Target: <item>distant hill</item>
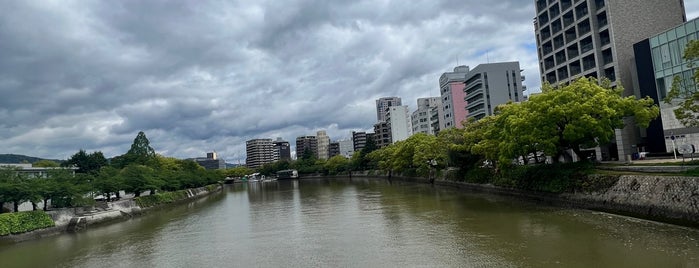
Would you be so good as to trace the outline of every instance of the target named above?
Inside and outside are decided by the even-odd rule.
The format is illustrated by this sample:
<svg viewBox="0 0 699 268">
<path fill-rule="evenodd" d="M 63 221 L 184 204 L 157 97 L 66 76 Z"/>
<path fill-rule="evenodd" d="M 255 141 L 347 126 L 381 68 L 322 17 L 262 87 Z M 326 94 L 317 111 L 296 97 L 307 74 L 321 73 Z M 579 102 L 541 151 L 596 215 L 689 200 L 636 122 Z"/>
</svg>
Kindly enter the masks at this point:
<svg viewBox="0 0 699 268">
<path fill-rule="evenodd" d="M 64 160 L 46 159 L 22 155 L 10 154 L 0 154 L 0 163 L 33 163 L 42 160 L 47 160 L 54 161 L 60 163 Z"/>
</svg>

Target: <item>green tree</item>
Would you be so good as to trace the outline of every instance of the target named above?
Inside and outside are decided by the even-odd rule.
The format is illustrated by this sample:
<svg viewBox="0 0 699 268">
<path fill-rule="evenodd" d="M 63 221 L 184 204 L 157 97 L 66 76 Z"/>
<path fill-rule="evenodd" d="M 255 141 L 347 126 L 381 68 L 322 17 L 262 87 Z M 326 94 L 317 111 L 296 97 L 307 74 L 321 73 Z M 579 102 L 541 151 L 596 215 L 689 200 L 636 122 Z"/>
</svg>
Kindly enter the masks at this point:
<svg viewBox="0 0 699 268">
<path fill-rule="evenodd" d="M 141 193 L 147 190 L 151 190 L 152 191 L 159 188 L 160 184 L 160 181 L 157 177 L 154 170 L 148 166 L 135 164 L 131 164 L 122 169 L 120 173 L 124 184 L 124 190 L 127 192 L 133 193 L 135 197 L 139 197 Z"/>
<path fill-rule="evenodd" d="M 93 186 L 96 191 L 103 194 L 106 197 L 107 201 L 111 201 L 111 194 L 114 193 L 117 198 L 121 198 L 120 194 L 120 190 L 125 188 L 123 177 L 119 175 L 120 170 L 110 166 L 106 166 L 101 168 L 98 174 L 94 177 L 94 181 Z"/>
<path fill-rule="evenodd" d="M 697 89 L 697 85 L 699 85 L 699 73 L 694 67 L 696 62 L 699 58 L 699 40 L 691 40 L 686 46 L 683 57 L 689 68 L 694 68 L 694 75 L 690 78 L 684 78 L 679 76 L 675 76 L 670 90 L 664 101 L 669 104 L 677 101 L 678 106 L 674 111 L 675 117 L 684 125 L 688 127 L 699 127 L 699 92 Z"/>
<path fill-rule="evenodd" d="M 345 156 L 339 155 L 337 155 L 332 157 L 325 162 L 325 168 L 328 172 L 328 174 L 333 175 L 335 175 L 345 171 L 349 170 L 349 163 L 350 165 L 349 158 L 348 160 Z"/>
<path fill-rule="evenodd" d="M 495 146 L 499 159 L 511 159 L 533 151 L 542 150 L 550 153 L 555 151 L 557 156 L 565 154 L 566 150 L 571 149 L 580 159 L 584 159 L 580 147 L 590 147 L 607 144 L 613 140 L 615 134 L 614 130 L 624 127 L 624 119 L 632 116 L 639 127 L 647 127 L 650 121 L 658 116 L 659 110 L 650 97 L 637 100 L 634 96 L 622 97 L 623 88 L 611 88 L 608 81 L 599 84 L 595 78 L 581 78 L 566 86 L 558 88 L 554 88 L 545 83 L 542 89 L 542 93 L 530 97 L 529 101 L 519 104 L 510 104 L 501 108 L 500 114 L 495 117 L 493 127 L 484 135 L 488 139 L 498 139 L 490 142 L 488 146 Z"/>
<path fill-rule="evenodd" d="M 112 159 L 112 164 L 118 168 L 122 168 L 132 164 L 143 165 L 151 165 L 154 163 L 153 160 L 156 156 L 154 149 L 150 145 L 150 143 L 143 131 L 140 131 L 137 135 L 132 144 L 129 150 L 124 155 L 118 156 Z"/>
<path fill-rule="evenodd" d="M 40 160 L 35 162 L 31 165 L 34 167 L 59 167 L 60 165 L 60 164 L 54 161 L 50 160 Z"/>
<path fill-rule="evenodd" d="M 88 173 L 95 174 L 99 172 L 100 168 L 107 165 L 107 161 L 102 152 L 98 151 L 88 154 L 85 150 L 81 149 L 79 151 L 70 157 L 67 161 L 62 164 L 66 167 L 70 166 L 74 166 L 78 167 L 77 173 Z"/>
</svg>

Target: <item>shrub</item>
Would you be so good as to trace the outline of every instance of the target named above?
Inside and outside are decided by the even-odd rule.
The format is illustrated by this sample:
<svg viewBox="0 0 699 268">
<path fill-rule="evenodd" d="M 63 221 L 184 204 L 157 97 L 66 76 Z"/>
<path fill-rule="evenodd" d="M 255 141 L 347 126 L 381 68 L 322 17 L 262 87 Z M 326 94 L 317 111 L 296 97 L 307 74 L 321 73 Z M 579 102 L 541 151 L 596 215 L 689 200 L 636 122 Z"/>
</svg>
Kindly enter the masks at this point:
<svg viewBox="0 0 699 268">
<path fill-rule="evenodd" d="M 20 212 L 0 214 L 0 236 L 5 236 L 5 235 L 22 233 L 55 226 L 54 222 L 49 215 L 42 211 L 23 211 L 25 212 Z"/>
<path fill-rule="evenodd" d="M 157 193 L 153 195 L 143 196 L 138 197 L 134 199 L 137 204 L 141 207 L 144 208 L 162 204 L 172 203 L 177 201 L 186 199 L 188 196 L 186 190 L 180 190 L 178 191 Z"/>
</svg>

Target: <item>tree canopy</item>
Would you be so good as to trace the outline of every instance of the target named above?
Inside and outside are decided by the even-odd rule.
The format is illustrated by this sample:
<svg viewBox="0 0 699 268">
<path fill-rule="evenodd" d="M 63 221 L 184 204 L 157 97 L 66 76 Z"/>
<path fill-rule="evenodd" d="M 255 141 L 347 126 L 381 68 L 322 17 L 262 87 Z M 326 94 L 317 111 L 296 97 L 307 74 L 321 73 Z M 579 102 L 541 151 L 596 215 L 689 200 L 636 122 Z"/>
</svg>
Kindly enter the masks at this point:
<svg viewBox="0 0 699 268">
<path fill-rule="evenodd" d="M 697 72 L 696 67 L 693 75 L 689 80 L 679 76 L 674 77 L 671 89 L 666 97 L 664 101 L 667 103 L 671 103 L 676 100 L 679 101 L 678 106 L 674 111 L 675 117 L 684 125 L 688 127 L 699 127 L 699 92 L 697 89 L 697 85 L 699 85 L 699 72 Z M 697 60 L 699 60 L 699 41 L 695 40 L 691 40 L 685 49 L 683 58 L 687 63 L 688 67 L 694 68 Z"/>
</svg>

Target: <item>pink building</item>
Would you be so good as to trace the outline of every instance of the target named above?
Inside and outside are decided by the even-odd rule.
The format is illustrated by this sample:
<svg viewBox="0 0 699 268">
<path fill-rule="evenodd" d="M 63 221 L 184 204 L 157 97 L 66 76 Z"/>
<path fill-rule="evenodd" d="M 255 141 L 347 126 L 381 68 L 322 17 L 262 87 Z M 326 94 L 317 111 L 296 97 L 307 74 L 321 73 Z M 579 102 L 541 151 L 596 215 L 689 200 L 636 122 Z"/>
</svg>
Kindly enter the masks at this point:
<svg viewBox="0 0 699 268">
<path fill-rule="evenodd" d="M 466 109 L 467 104 L 465 100 L 466 95 L 464 91 L 466 74 L 467 75 L 469 71 L 469 66 L 456 66 L 453 72 L 446 72 L 442 74 L 439 81 L 441 98 L 442 102 L 443 116 L 439 118 L 440 123 L 439 128 L 440 130 L 454 127 L 459 128 L 463 128 L 462 121 L 466 120 L 468 113 Z"/>
</svg>

